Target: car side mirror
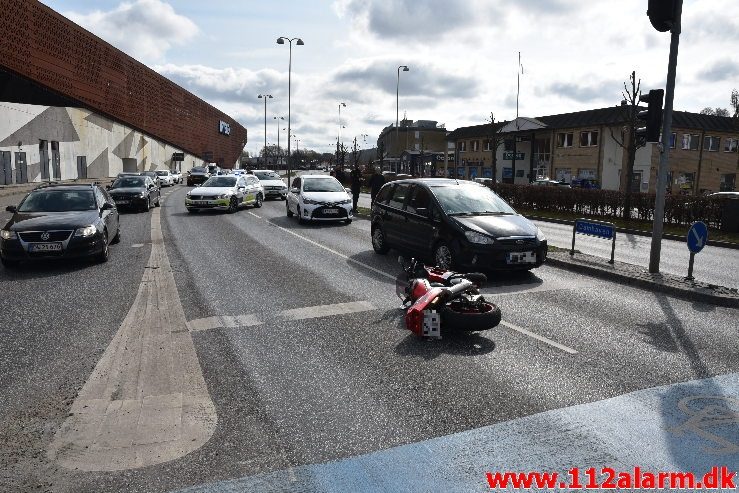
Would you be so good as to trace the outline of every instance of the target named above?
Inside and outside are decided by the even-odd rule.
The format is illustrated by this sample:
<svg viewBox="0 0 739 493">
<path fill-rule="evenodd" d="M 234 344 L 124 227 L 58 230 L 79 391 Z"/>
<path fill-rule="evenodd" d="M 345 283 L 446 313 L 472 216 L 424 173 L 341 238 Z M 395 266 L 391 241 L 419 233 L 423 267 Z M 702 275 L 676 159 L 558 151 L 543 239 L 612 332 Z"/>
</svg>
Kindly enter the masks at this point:
<svg viewBox="0 0 739 493">
<path fill-rule="evenodd" d="M 110 190 L 112 187 L 112 185 L 108 185 L 104 188 L 106 188 L 106 190 Z"/>
<path fill-rule="evenodd" d="M 7 206 L 6 209 L 7 212 L 16 213 L 17 211 L 17 210 L 16 206 L 9 205 L 11 206 Z"/>
<path fill-rule="evenodd" d="M 345 190 L 347 194 L 352 195 L 352 192 L 350 188 L 346 187 L 345 186 Z"/>
<path fill-rule="evenodd" d="M 106 210 L 110 210 L 114 208 L 113 204 L 107 202 L 102 205 L 101 210 L 105 211 Z"/>
</svg>

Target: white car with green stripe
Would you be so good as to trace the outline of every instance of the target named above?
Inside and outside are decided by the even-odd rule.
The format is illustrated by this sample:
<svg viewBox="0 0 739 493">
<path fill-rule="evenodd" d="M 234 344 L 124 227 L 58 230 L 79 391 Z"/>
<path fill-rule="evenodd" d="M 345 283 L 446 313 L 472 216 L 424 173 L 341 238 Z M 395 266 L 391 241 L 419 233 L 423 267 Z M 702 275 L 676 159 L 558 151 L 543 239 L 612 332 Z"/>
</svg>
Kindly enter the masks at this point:
<svg viewBox="0 0 739 493">
<path fill-rule="evenodd" d="M 258 179 L 251 175 L 238 176 L 232 175 L 211 176 L 207 181 L 188 192 L 185 199 L 185 206 L 189 212 L 196 212 L 202 209 L 210 209 L 225 210 L 231 213 L 235 212 L 243 205 L 252 205 L 257 208 L 261 207 L 264 199 L 264 190 Z"/>
</svg>

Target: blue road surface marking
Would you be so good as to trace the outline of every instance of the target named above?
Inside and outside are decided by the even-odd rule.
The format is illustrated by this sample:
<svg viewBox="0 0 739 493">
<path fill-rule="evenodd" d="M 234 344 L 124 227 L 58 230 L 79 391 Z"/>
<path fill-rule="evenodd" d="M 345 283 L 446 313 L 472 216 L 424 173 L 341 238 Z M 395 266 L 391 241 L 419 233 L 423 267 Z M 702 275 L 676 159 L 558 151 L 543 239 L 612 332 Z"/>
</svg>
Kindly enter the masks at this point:
<svg viewBox="0 0 739 493">
<path fill-rule="evenodd" d="M 739 469 L 739 372 L 715 377 L 641 390 L 600 401 L 545 412 L 480 428 L 328 463 L 308 465 L 194 487 L 183 491 L 189 493 L 260 491 L 342 492 L 489 492 L 485 474 L 508 471 L 552 471 L 564 476 L 571 467 L 611 467 L 620 471 L 629 471 L 638 466 L 644 471 L 679 471 L 703 475 L 714 466 L 726 466 L 732 471 Z"/>
<path fill-rule="evenodd" d="M 611 226 L 583 221 L 578 220 L 576 223 L 576 232 L 582 234 L 599 237 L 607 239 L 612 239 L 615 229 Z"/>
<path fill-rule="evenodd" d="M 708 229 L 706 224 L 702 222 L 696 222 L 691 225 L 686 237 L 688 249 L 694 253 L 698 253 L 702 250 L 706 243 L 708 238 Z"/>
</svg>

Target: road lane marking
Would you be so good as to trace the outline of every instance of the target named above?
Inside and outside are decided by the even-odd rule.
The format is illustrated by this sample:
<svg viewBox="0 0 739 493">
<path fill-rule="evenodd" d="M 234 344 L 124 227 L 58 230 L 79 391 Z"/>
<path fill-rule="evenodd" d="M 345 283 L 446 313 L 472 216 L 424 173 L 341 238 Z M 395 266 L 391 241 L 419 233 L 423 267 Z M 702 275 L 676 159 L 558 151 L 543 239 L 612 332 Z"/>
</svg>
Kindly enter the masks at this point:
<svg viewBox="0 0 739 493">
<path fill-rule="evenodd" d="M 250 211 L 247 213 L 249 214 L 260 219 L 262 219 L 261 216 L 258 215 Z"/>
<path fill-rule="evenodd" d="M 357 260 L 349 257 L 320 243 L 319 243 L 304 236 L 282 227 L 268 220 L 265 220 L 268 224 L 305 241 L 344 259 L 349 262 L 363 267 L 371 271 L 394 281 L 397 277 Z"/>
<path fill-rule="evenodd" d="M 284 320 L 295 321 L 357 313 L 376 310 L 376 306 L 367 301 L 352 302 L 321 305 L 283 310 L 270 317 L 271 320 Z M 255 326 L 267 323 L 254 314 L 245 314 L 232 316 L 214 316 L 191 320 L 186 324 L 191 332 L 199 332 L 222 328 L 234 328 Z"/>
<path fill-rule="evenodd" d="M 285 310 L 280 312 L 279 316 L 284 319 L 293 321 L 339 315 L 375 310 L 376 308 L 373 304 L 367 301 L 359 301 L 357 302 L 331 304 L 300 308 Z"/>
<path fill-rule="evenodd" d="M 216 428 L 217 414 L 206 385 L 186 320 L 164 244 L 160 220 L 161 208 L 155 208 L 151 218 L 152 250 L 134 302 L 116 334 L 72 405 L 69 416 L 57 432 L 47 452 L 50 459 L 66 468 L 87 471 L 114 471 L 145 467 L 177 459 L 199 448 L 209 440 Z"/>
<path fill-rule="evenodd" d="M 504 320 L 500 322 L 500 324 L 520 333 L 540 341 L 551 346 L 570 354 L 579 354 L 576 350 L 540 335 L 518 326 Z"/>
<path fill-rule="evenodd" d="M 131 248 L 140 248 L 144 246 L 144 244 L 140 243 L 136 243 L 138 244 L 133 244 L 132 243 Z"/>
</svg>

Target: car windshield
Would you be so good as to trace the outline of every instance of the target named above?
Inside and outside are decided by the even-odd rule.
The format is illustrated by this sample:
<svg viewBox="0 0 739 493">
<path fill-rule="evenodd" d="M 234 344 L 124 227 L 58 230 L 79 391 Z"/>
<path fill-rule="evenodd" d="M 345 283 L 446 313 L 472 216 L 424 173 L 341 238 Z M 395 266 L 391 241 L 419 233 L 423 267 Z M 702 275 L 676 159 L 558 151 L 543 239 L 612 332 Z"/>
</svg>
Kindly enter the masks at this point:
<svg viewBox="0 0 739 493">
<path fill-rule="evenodd" d="M 205 168 L 201 167 L 193 167 L 191 170 L 192 173 L 203 173 L 207 172 Z"/>
<path fill-rule="evenodd" d="M 58 212 L 79 211 L 96 210 L 97 206 L 95 200 L 92 190 L 44 190 L 31 192 L 20 205 L 18 209 L 19 212 Z"/>
<path fill-rule="evenodd" d="M 309 178 L 304 180 L 303 191 L 308 192 L 344 192 L 345 190 L 339 181 L 332 177 L 327 177 L 325 178 Z"/>
<path fill-rule="evenodd" d="M 166 171 L 158 171 L 155 173 L 159 176 L 164 176 L 168 175 L 168 171 L 164 170 Z"/>
<path fill-rule="evenodd" d="M 203 185 L 205 187 L 232 187 L 236 185 L 236 177 L 219 176 L 217 177 L 213 177 L 208 179 Z"/>
<path fill-rule="evenodd" d="M 128 177 L 122 177 L 118 179 L 113 183 L 111 187 L 112 189 L 119 188 L 126 188 L 145 187 L 145 177 L 140 177 L 130 176 Z"/>
<path fill-rule="evenodd" d="M 430 187 L 433 193 L 446 214 L 451 215 L 507 214 L 516 214 L 515 210 L 508 205 L 507 203 L 488 188 L 483 186 L 447 186 L 443 187 Z"/>
<path fill-rule="evenodd" d="M 280 178 L 278 174 L 274 172 L 270 171 L 268 172 L 255 172 L 254 174 L 258 179 L 263 180 L 279 180 Z"/>
</svg>

